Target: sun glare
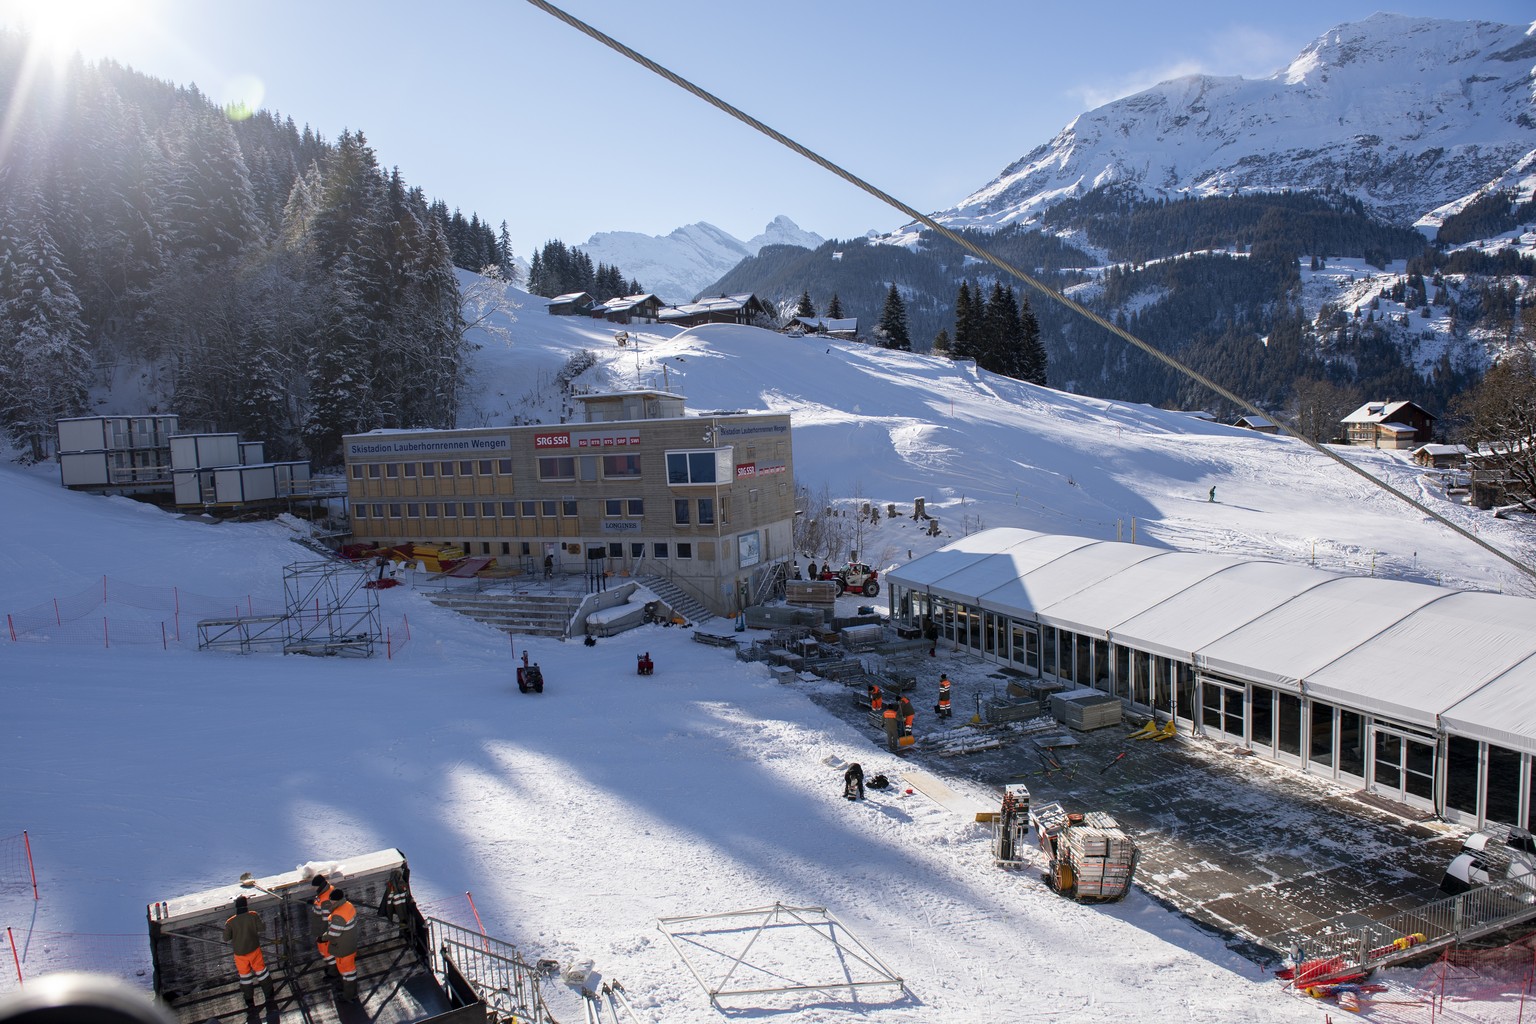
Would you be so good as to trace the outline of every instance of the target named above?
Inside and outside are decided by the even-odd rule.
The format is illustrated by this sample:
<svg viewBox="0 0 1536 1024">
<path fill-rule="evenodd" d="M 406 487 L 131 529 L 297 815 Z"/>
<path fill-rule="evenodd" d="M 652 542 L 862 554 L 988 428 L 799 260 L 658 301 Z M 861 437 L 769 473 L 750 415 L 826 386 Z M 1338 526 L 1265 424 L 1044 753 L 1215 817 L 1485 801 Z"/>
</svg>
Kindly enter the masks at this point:
<svg viewBox="0 0 1536 1024">
<path fill-rule="evenodd" d="M 87 49 L 94 41 L 113 37 L 128 29 L 143 13 L 143 5 L 129 0 L 0 0 L 0 24 L 23 32 L 30 38 L 35 55 L 58 62 L 67 61 L 74 53 Z"/>
</svg>

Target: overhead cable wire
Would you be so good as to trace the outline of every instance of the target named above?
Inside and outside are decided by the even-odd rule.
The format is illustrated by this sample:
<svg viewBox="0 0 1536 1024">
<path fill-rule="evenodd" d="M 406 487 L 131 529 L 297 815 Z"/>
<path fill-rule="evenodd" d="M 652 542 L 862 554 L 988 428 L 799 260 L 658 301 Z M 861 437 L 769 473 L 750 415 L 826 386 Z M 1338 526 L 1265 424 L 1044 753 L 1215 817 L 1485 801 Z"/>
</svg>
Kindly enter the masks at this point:
<svg viewBox="0 0 1536 1024">
<path fill-rule="evenodd" d="M 768 137 L 926 227 L 982 261 L 1015 278 L 1066 309 L 1081 316 L 1247 412 L 1281 423 L 1299 440 L 1321 454 L 1536 580 L 1536 570 L 1482 539 L 1450 519 L 1311 438 L 1293 424 L 1261 408 L 1048 285 L 926 215 L 662 65 L 545 0 L 527 0 L 532 5 Z"/>
</svg>

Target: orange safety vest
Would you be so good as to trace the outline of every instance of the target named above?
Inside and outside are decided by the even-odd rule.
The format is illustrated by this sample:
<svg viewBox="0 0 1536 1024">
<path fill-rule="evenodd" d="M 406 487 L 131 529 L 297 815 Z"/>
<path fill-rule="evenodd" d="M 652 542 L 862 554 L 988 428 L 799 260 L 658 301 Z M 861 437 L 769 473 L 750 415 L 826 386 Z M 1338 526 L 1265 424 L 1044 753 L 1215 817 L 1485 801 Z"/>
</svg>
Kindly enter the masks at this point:
<svg viewBox="0 0 1536 1024">
<path fill-rule="evenodd" d="M 897 717 L 896 707 L 892 706 L 885 706 L 882 717 L 887 720 L 895 720 Z"/>
</svg>

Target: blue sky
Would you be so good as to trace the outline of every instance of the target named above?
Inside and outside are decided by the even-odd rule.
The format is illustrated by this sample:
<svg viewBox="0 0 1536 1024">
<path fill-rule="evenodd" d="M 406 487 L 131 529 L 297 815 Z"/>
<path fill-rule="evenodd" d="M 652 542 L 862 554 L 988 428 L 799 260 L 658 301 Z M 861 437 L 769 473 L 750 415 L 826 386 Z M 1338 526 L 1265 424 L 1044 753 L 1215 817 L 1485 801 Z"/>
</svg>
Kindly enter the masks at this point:
<svg viewBox="0 0 1536 1024">
<path fill-rule="evenodd" d="M 0 0 L 0 25 L 30 21 L 51 46 L 121 63 L 226 100 L 248 95 L 333 139 L 345 127 L 364 131 L 385 167 L 394 165 L 430 195 L 509 227 L 519 255 L 554 237 L 579 246 L 595 231 L 625 230 L 657 235 L 702 219 L 746 240 L 780 213 L 829 238 L 899 226 L 902 216 L 521 0 L 461 0 L 431 7 L 395 0 L 275 0 L 247 6 L 196 0 Z M 931 0 L 781 0 L 771 2 L 565 0 L 563 8 L 923 211 L 949 207 L 1088 108 L 1182 73 L 1268 75 L 1329 27 L 1382 10 L 1373 0 L 1241 5 L 1223 2 L 1051 4 L 996 0 L 941 4 Z M 1398 2 L 1394 13 L 1530 24 L 1529 0 L 1472 0 L 1463 4 Z"/>
</svg>

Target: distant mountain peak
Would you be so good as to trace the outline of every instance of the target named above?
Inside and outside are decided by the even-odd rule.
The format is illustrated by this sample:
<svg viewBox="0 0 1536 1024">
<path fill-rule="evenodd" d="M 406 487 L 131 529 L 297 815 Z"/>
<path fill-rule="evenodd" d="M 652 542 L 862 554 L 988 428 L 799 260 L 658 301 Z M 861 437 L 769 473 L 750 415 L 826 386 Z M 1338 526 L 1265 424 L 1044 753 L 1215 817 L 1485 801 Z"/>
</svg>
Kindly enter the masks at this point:
<svg viewBox="0 0 1536 1024">
<path fill-rule="evenodd" d="M 1193 75 L 1170 80 L 1079 115 L 1049 142 L 1037 147 L 937 219 L 952 227 L 993 228 L 1034 221 L 1051 205 L 1110 183 L 1132 186 L 1151 199 L 1293 189 L 1335 190 L 1352 194 L 1389 221 L 1405 225 L 1500 175 L 1536 146 L 1536 103 L 1530 81 L 1536 41 L 1526 28 L 1483 21 L 1459 21 L 1379 13 L 1357 22 L 1335 26 L 1310 43 L 1287 66 L 1265 78 Z"/>
<path fill-rule="evenodd" d="M 688 302 L 747 258 L 755 255 L 766 245 L 795 245 L 813 249 L 825 241 L 817 234 L 803 230 L 787 216 L 778 215 L 765 228 L 763 232 L 745 243 L 714 225 L 702 221 L 677 228 L 665 236 L 652 236 L 634 232 L 599 232 L 579 247 L 595 261 L 617 266 L 625 276 L 639 281 L 645 289 L 669 303 Z"/>
</svg>

